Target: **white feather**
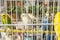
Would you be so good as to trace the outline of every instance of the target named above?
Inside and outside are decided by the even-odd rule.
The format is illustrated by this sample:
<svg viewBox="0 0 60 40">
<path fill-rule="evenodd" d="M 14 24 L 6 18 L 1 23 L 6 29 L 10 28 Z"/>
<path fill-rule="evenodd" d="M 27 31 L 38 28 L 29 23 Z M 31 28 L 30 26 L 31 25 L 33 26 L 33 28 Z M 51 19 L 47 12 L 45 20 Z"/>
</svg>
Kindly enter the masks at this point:
<svg viewBox="0 0 60 40">
<path fill-rule="evenodd" d="M 32 20 L 36 18 L 31 14 L 22 13 L 21 16 L 21 18 L 23 22 L 23 24 L 32 24 Z M 32 27 L 30 26 L 25 26 L 25 29 L 30 28 Z"/>
<path fill-rule="evenodd" d="M 10 36 L 9 38 L 6 32 L 1 32 L 2 38 L 2 40 L 11 40 Z"/>
<path fill-rule="evenodd" d="M 33 20 L 37 18 L 30 13 L 28 15 L 32 20 L 33 18 Z"/>
<path fill-rule="evenodd" d="M 1 34 L 2 40 L 11 40 L 11 37 L 8 36 L 9 33 L 5 32 L 1 32 Z M 8 28 L 7 30 L 9 30 Z"/>
</svg>

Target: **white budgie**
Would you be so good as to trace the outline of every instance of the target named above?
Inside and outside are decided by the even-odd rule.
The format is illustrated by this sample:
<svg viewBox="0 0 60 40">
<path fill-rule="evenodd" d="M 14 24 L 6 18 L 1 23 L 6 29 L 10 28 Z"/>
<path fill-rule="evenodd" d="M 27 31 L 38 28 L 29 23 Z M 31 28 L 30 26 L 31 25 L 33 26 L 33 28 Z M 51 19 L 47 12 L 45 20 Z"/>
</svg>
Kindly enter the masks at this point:
<svg viewBox="0 0 60 40">
<path fill-rule="evenodd" d="M 33 23 L 32 19 L 33 20 L 37 18 L 32 15 L 33 14 L 28 13 L 30 14 L 23 13 L 22 12 L 21 17 L 23 24 L 32 24 Z M 29 26 L 25 26 L 25 29 L 31 28 L 31 26 L 27 25 Z"/>
<path fill-rule="evenodd" d="M 8 36 L 5 32 L 1 32 L 2 36 L 2 40 L 11 40 L 10 36 L 9 38 Z"/>
</svg>

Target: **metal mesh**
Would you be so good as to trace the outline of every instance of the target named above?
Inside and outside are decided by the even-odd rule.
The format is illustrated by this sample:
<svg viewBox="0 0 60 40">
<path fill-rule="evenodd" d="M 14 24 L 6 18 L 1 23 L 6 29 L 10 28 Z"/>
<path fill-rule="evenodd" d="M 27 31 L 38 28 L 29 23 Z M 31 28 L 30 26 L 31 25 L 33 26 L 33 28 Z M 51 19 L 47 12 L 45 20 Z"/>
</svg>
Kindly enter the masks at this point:
<svg viewBox="0 0 60 40">
<path fill-rule="evenodd" d="M 57 40 L 57 36 L 54 30 L 54 24 L 53 23 L 55 22 L 53 22 L 55 14 L 60 11 L 59 8 L 59 4 L 60 6 L 59 0 L 0 0 L 0 30 L 1 28 L 0 36 L 0 40 Z M 5 22 L 6 20 L 6 24 L 3 24 L 2 20 L 2 16 L 1 16 L 3 13 L 6 14 L 5 18 L 6 18 Z M 8 23 L 11 21 L 7 21 L 8 19 L 7 13 L 9 15 L 12 21 L 9 25 Z M 9 28 L 10 25 L 11 28 Z"/>
</svg>

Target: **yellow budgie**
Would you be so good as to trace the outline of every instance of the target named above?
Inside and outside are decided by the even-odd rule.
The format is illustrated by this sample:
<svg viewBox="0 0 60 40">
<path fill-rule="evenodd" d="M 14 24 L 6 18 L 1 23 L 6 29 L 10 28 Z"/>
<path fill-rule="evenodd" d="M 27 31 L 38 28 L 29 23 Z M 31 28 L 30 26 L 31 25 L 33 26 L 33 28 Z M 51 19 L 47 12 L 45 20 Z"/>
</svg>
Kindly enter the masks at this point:
<svg viewBox="0 0 60 40">
<path fill-rule="evenodd" d="M 60 40 L 60 12 L 57 12 L 54 19 L 54 29 L 55 31 L 58 36 L 58 40 Z"/>
</svg>

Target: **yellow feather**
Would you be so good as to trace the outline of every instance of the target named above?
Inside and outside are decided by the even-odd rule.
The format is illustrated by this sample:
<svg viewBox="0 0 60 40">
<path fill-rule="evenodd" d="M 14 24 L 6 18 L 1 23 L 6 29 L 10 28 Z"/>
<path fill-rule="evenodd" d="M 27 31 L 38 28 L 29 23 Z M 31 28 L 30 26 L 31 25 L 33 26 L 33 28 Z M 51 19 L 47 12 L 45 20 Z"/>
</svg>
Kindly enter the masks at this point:
<svg viewBox="0 0 60 40">
<path fill-rule="evenodd" d="M 57 12 L 54 19 L 54 29 L 55 31 L 58 36 L 58 40 L 60 40 L 60 12 Z"/>
</svg>

